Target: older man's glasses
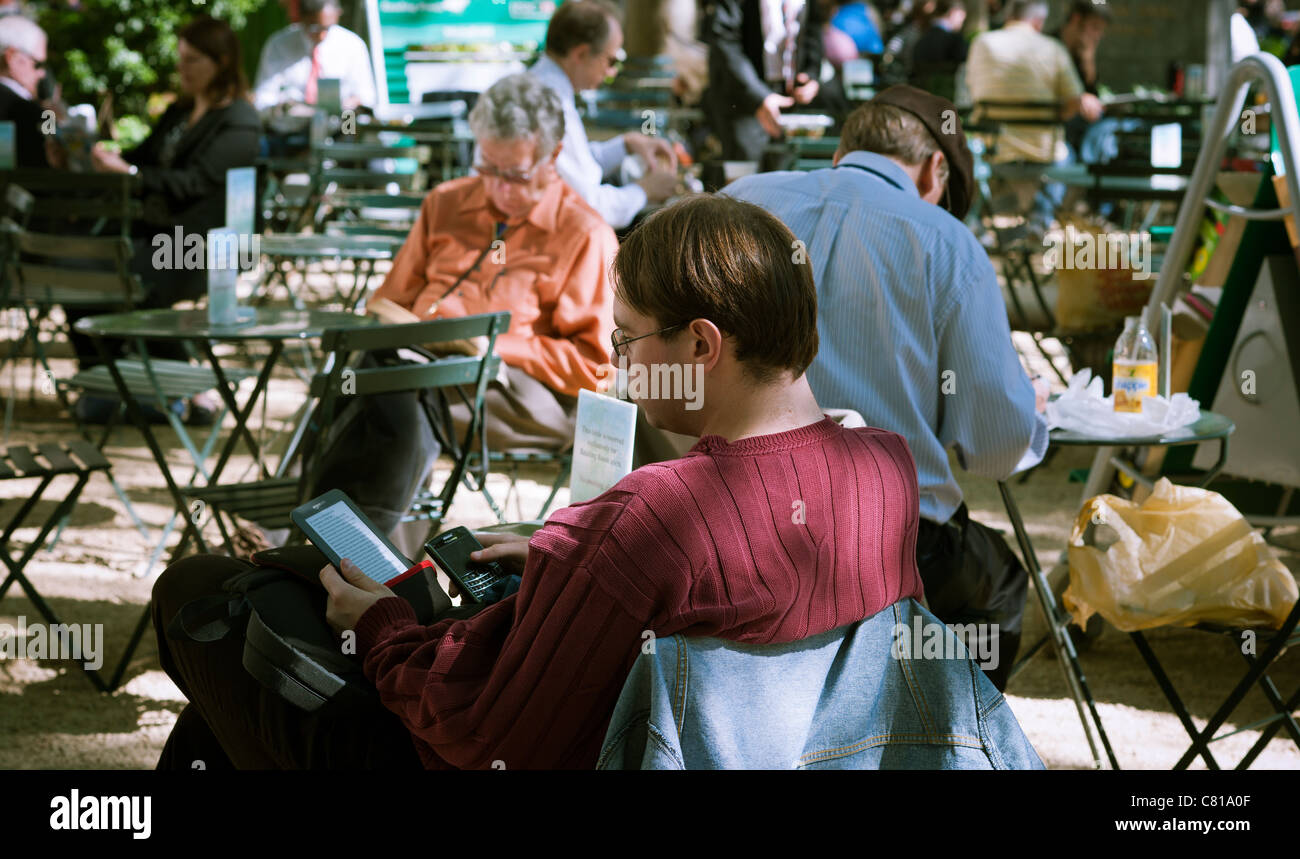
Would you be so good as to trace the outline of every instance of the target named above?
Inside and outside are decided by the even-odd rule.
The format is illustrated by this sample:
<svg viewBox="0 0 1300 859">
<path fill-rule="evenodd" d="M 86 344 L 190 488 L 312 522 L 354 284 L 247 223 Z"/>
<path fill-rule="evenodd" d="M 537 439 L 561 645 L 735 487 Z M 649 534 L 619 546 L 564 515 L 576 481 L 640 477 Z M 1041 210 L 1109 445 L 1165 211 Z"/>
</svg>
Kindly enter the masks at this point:
<svg viewBox="0 0 1300 859">
<path fill-rule="evenodd" d="M 626 348 L 629 344 L 639 340 L 673 331 L 684 327 L 685 323 L 678 323 L 647 334 L 629 338 L 625 338 L 622 328 L 615 328 L 611 335 L 611 343 L 615 357 L 621 358 L 626 356 Z"/>
<path fill-rule="evenodd" d="M 548 158 L 544 158 L 527 171 L 503 169 L 486 163 L 479 159 L 474 162 L 473 169 L 480 175 L 496 179 L 513 185 L 528 185 L 535 179 L 539 172 L 546 163 L 555 157 L 555 152 Z"/>
</svg>

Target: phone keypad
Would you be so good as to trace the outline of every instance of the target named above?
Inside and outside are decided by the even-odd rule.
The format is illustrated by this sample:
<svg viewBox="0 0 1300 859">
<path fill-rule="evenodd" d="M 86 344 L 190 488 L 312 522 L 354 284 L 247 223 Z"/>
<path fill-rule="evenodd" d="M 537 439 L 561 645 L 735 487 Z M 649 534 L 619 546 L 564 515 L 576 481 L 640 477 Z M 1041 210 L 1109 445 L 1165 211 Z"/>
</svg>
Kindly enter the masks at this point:
<svg viewBox="0 0 1300 859">
<path fill-rule="evenodd" d="M 468 568 L 462 577 L 462 583 L 472 596 L 477 600 L 481 600 L 482 596 L 505 574 L 497 563 L 493 563 L 476 569 Z"/>
</svg>

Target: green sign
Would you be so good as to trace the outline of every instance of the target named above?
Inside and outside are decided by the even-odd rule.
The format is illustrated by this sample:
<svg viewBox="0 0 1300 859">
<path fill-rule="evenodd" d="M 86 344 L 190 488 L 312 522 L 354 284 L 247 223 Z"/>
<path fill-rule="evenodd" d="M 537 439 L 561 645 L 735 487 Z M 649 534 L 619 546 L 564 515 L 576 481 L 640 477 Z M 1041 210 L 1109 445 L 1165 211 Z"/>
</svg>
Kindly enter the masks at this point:
<svg viewBox="0 0 1300 859">
<path fill-rule="evenodd" d="M 415 49 L 454 50 L 458 48 L 480 48 L 508 43 L 518 49 L 535 50 L 543 42 L 547 24 L 558 4 L 555 0 L 377 0 L 384 51 Z"/>
</svg>

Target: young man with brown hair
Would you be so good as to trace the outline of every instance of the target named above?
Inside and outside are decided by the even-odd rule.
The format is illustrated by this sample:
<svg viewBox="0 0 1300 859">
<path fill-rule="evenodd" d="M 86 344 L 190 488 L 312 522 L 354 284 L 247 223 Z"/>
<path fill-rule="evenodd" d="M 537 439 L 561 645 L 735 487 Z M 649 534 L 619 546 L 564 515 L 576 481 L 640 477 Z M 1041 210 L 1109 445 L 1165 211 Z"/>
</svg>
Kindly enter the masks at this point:
<svg viewBox="0 0 1300 859">
<path fill-rule="evenodd" d="M 755 644 L 794 642 L 870 617 L 901 599 L 922 595 L 914 554 L 917 524 L 916 469 L 902 437 L 880 429 L 844 429 L 823 414 L 803 374 L 818 352 L 816 293 L 807 263 L 791 259 L 792 234 L 777 219 L 755 206 L 721 197 L 687 198 L 653 215 L 626 239 L 615 262 L 614 351 L 639 364 L 703 367 L 704 395 L 697 410 L 674 398 L 642 402 L 653 425 L 701 437 L 686 457 L 637 469 L 605 494 L 556 512 L 531 538 L 493 542 L 474 560 L 497 560 L 523 575 L 520 591 L 466 619 L 445 618 L 421 627 L 408 604 L 346 564 L 321 570 L 332 626 L 355 632 L 356 651 L 386 710 L 342 720 L 297 713 L 238 669 L 239 644 L 193 645 L 159 637 L 161 663 L 190 699 L 159 765 L 188 767 L 197 749 L 237 767 L 422 766 L 429 768 L 585 768 L 593 768 L 624 681 L 648 636 L 707 636 Z M 179 607 L 244 567 L 230 558 L 196 557 L 174 565 L 154 587 L 155 623 L 161 631 Z M 782 337 L 772 336 L 774 318 L 782 321 Z"/>
</svg>

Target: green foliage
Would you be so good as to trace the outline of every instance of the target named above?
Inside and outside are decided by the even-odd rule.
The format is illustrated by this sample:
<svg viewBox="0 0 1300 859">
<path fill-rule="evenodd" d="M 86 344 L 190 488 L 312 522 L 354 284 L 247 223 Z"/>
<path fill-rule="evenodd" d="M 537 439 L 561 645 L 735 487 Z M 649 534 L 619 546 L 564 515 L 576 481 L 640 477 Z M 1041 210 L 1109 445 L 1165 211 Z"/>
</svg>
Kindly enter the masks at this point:
<svg viewBox="0 0 1300 859">
<path fill-rule="evenodd" d="M 175 91 L 176 31 L 193 18 L 206 13 L 227 21 L 238 34 L 246 24 L 249 14 L 271 0 L 214 0 L 196 3 L 189 0 L 82 0 L 79 8 L 71 9 L 58 5 L 41 10 L 38 21 L 49 35 L 49 69 L 63 89 L 63 97 L 68 104 L 87 103 L 99 105 L 106 93 L 114 94 L 114 114 L 144 116 L 150 94 Z M 128 123 L 127 132 L 139 132 Z"/>
<path fill-rule="evenodd" d="M 135 115 L 127 115 L 121 117 L 116 124 L 116 129 L 118 136 L 118 140 L 123 150 L 129 150 L 143 142 L 150 132 L 151 127 L 144 119 Z"/>
</svg>

